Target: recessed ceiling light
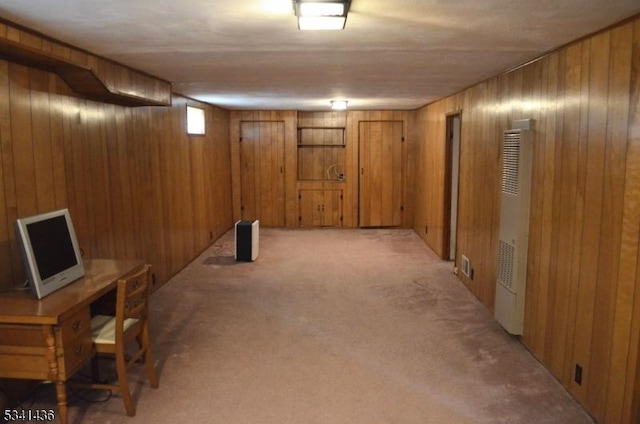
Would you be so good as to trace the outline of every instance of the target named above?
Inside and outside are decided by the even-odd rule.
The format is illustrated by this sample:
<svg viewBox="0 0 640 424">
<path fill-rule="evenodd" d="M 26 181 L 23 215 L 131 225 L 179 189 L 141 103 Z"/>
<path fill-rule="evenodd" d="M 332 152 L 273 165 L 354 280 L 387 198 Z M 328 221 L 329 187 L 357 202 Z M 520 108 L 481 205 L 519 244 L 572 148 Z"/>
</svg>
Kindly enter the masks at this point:
<svg viewBox="0 0 640 424">
<path fill-rule="evenodd" d="M 331 108 L 334 110 L 346 110 L 347 108 L 348 101 L 344 100 L 332 100 L 331 103 Z"/>
</svg>

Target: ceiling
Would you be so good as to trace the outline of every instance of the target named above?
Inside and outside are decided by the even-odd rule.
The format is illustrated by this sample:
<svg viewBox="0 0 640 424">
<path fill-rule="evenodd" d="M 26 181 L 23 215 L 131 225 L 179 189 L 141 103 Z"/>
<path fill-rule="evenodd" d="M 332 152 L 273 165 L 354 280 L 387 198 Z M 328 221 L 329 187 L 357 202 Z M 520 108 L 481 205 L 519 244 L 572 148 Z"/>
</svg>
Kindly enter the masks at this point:
<svg viewBox="0 0 640 424">
<path fill-rule="evenodd" d="M 60 40 L 170 81 L 175 92 L 230 109 L 328 110 L 330 99 L 348 99 L 350 109 L 414 109 L 535 58 L 550 50 L 639 13 L 639 0 L 353 0 L 344 31 L 298 31 L 291 0 L 45 0 L 38 1 L 0 0 L 0 16 Z"/>
</svg>

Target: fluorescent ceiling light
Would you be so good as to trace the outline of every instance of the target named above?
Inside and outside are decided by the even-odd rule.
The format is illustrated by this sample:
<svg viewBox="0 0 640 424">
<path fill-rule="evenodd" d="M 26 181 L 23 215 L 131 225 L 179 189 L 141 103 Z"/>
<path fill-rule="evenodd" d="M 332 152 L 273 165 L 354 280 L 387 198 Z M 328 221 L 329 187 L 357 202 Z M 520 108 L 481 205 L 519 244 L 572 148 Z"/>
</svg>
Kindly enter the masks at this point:
<svg viewBox="0 0 640 424">
<path fill-rule="evenodd" d="M 334 110 L 346 110 L 348 102 L 345 100 L 332 100 L 331 103 L 331 108 Z"/>
<path fill-rule="evenodd" d="M 344 4 L 340 3 L 316 2 L 305 2 L 299 4 L 299 14 L 301 17 L 312 16 L 343 16 L 345 12 Z"/>
<path fill-rule="evenodd" d="M 318 1 L 294 0 L 294 7 L 295 13 L 298 18 L 298 28 L 301 30 L 340 30 L 344 29 L 350 4 L 350 0 L 323 0 Z"/>
<path fill-rule="evenodd" d="M 301 30 L 341 30 L 345 28 L 346 17 L 298 17 L 298 28 Z"/>
</svg>

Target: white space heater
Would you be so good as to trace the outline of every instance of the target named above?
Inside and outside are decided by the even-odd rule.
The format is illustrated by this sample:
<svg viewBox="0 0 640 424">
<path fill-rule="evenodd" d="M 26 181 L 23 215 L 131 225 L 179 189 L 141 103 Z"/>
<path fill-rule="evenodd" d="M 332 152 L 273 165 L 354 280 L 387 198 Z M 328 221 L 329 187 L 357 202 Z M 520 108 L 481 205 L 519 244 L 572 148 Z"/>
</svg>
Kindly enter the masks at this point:
<svg viewBox="0 0 640 424">
<path fill-rule="evenodd" d="M 257 259 L 259 251 L 259 220 L 243 221 L 242 220 L 235 223 L 235 259 L 238 261 L 244 261 L 249 262 L 254 261 Z"/>
<path fill-rule="evenodd" d="M 533 150 L 532 145 L 532 120 L 513 121 L 513 129 L 503 132 L 502 178 L 498 258 L 498 263 L 495 304 L 495 318 L 510 334 L 521 335 L 523 330 L 527 267 L 527 258 L 529 227 L 529 215 Z"/>
</svg>

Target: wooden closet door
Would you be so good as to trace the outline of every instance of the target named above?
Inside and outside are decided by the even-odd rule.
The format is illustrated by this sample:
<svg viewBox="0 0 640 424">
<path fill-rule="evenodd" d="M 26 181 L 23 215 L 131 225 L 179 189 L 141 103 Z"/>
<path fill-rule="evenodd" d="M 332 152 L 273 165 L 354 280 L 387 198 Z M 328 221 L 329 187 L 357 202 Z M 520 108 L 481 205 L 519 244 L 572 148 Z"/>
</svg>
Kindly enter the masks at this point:
<svg viewBox="0 0 640 424">
<path fill-rule="evenodd" d="M 285 214 L 284 147 L 284 121 L 263 121 L 249 122 L 243 121 L 241 125 L 240 138 L 241 172 L 241 219 L 246 220 L 259 219 L 261 226 L 280 227 L 285 226 Z"/>
<path fill-rule="evenodd" d="M 342 212 L 342 198 L 343 200 L 342 190 L 337 190 L 324 190 L 323 197 L 324 214 L 323 219 L 323 225 L 331 227 L 341 227 L 343 219 Z"/>
<path fill-rule="evenodd" d="M 324 216 L 323 206 L 324 202 L 324 190 L 315 190 L 312 189 L 308 190 L 299 190 L 299 226 L 306 227 L 323 226 Z"/>
<path fill-rule="evenodd" d="M 364 227 L 375 227 L 398 226 L 402 224 L 403 178 L 403 162 L 402 158 L 403 146 L 403 121 L 361 121 L 359 125 L 359 153 L 360 173 L 359 196 L 359 226 Z"/>
</svg>

